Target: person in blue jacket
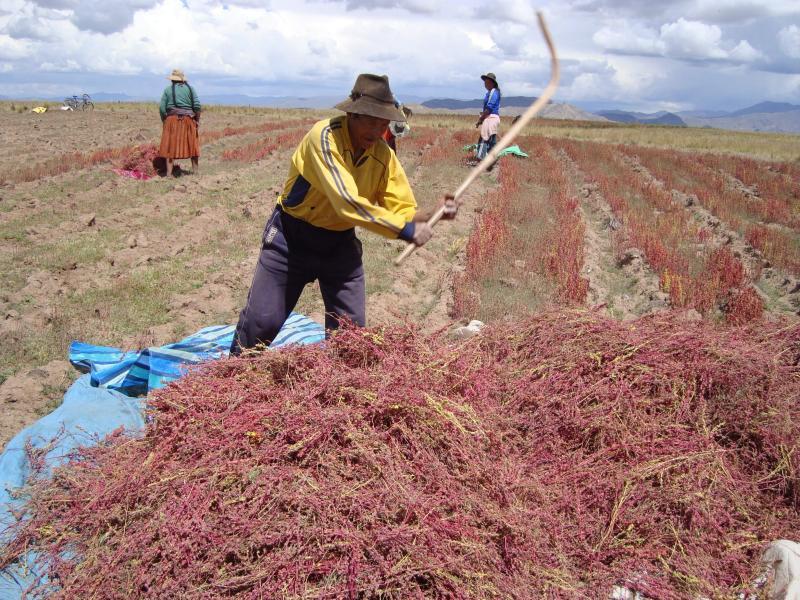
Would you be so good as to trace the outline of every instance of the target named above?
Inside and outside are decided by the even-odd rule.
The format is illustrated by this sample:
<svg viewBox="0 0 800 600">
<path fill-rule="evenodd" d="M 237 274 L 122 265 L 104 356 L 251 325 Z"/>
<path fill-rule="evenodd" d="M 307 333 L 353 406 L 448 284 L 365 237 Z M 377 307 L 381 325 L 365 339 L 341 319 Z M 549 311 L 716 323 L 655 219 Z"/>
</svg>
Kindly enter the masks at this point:
<svg viewBox="0 0 800 600">
<path fill-rule="evenodd" d="M 499 111 L 500 113 L 501 93 L 494 73 L 490 72 L 480 76 L 487 91 L 484 98 L 483 109 L 476 123 L 476 127 L 480 127 L 480 138 L 477 145 L 476 152 L 476 158 L 481 161 L 496 143 L 500 122 Z"/>
</svg>

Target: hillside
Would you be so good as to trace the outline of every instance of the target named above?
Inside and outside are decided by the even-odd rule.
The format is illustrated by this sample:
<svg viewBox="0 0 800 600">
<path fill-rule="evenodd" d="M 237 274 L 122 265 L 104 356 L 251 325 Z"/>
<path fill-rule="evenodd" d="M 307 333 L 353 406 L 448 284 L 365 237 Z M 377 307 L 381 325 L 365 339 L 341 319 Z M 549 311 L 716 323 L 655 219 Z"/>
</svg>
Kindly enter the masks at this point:
<svg viewBox="0 0 800 600">
<path fill-rule="evenodd" d="M 705 127 L 743 131 L 752 131 L 786 133 L 800 133 L 800 105 L 781 102 L 765 101 L 734 111 L 700 109 L 696 110 L 675 112 L 660 111 L 652 113 L 648 113 L 615 109 L 595 110 L 594 113 L 615 122 L 652 124 L 697 127 Z"/>
<path fill-rule="evenodd" d="M 454 114 L 464 114 L 473 115 L 479 113 L 483 105 L 483 99 L 461 100 L 447 98 L 424 101 L 414 108 L 422 114 L 433 114 L 437 113 Z M 550 101 L 540 113 L 540 117 L 550 119 L 593 121 L 607 121 L 604 117 L 585 111 L 573 105 Z M 538 98 L 522 96 L 510 96 L 502 98 L 501 115 L 506 116 L 516 116 L 521 114 Z"/>
<path fill-rule="evenodd" d="M 668 125 L 685 127 L 687 124 L 681 117 L 673 113 L 663 111 L 651 114 L 625 111 L 615 110 L 609 110 L 605 111 L 598 111 L 596 114 L 612 121 L 626 123 L 633 123 L 657 125 Z"/>
<path fill-rule="evenodd" d="M 790 112 L 800 110 L 800 106 L 787 103 L 770 102 L 766 101 L 741 109 L 730 114 L 729 117 L 736 117 L 756 114 L 779 113 Z"/>
<path fill-rule="evenodd" d="M 445 98 L 443 99 L 437 99 L 427 100 L 421 103 L 425 108 L 454 110 L 467 109 L 481 109 L 483 105 L 483 99 L 458 100 L 458 99 Z M 537 97 L 515 96 L 502 96 L 502 107 L 527 107 L 537 100 Z"/>
<path fill-rule="evenodd" d="M 684 117 L 685 121 L 692 127 L 715 127 L 721 129 L 732 129 L 738 131 L 761 131 L 773 133 L 800 133 L 800 106 L 796 106 L 793 110 L 787 110 L 775 112 L 736 113 L 722 117 L 707 118 L 691 117 Z"/>
</svg>

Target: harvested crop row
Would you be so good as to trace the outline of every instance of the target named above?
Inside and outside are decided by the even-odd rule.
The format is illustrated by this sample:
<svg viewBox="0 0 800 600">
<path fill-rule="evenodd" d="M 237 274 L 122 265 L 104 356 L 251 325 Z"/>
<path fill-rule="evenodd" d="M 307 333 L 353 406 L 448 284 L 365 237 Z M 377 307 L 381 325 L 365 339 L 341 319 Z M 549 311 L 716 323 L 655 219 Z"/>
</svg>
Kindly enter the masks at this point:
<svg viewBox="0 0 800 600">
<path fill-rule="evenodd" d="M 775 225 L 788 226 L 796 218 L 797 206 L 786 202 L 773 199 L 763 199 L 731 189 L 723 173 L 706 165 L 711 159 L 701 161 L 699 155 L 641 147 L 619 147 L 626 154 L 638 156 L 639 160 L 659 179 L 669 187 L 690 195 L 695 195 L 703 206 L 747 239 L 749 243 L 773 263 L 795 276 L 800 275 L 800 244 L 796 233 Z M 786 194 L 793 194 L 797 187 L 797 183 L 784 182 L 792 188 L 784 190 Z"/>
<path fill-rule="evenodd" d="M 621 155 L 608 146 L 561 142 L 565 150 L 598 184 L 618 217 L 626 227 L 619 231 L 645 252 L 648 262 L 660 275 L 660 287 L 669 294 L 672 306 L 693 308 L 706 316 L 719 308 L 724 311 L 726 318 L 737 323 L 759 318 L 763 310 L 763 303 L 752 289 L 740 261 L 726 247 L 707 249 L 704 244 L 703 233 L 691 219 L 682 206 L 673 200 L 672 194 L 659 185 L 654 184 L 649 174 L 643 175 L 623 159 Z"/>
<path fill-rule="evenodd" d="M 404 329 L 343 331 L 327 344 L 220 361 L 155 395 L 151 402 L 153 421 L 141 440 L 118 436 L 57 473 L 53 481 L 37 483 L 16 535 L 0 556 L 0 567 L 35 548 L 51 579 L 35 592 L 57 598 L 91 597 L 101 589 L 104 597 L 462 598 L 606 597 L 615 583 L 657 598 L 728 597 L 749 587 L 763 543 L 800 530 L 800 468 L 796 449 L 800 426 L 793 418 L 800 396 L 800 324 L 718 329 L 665 314 L 626 325 L 582 312 L 558 312 L 492 328 L 458 346 Z"/>
<path fill-rule="evenodd" d="M 600 192 L 596 183 L 588 182 L 586 176 L 564 151 L 559 151 L 558 158 L 570 179 L 569 183 L 574 195 L 579 198 L 581 216 L 586 225 L 584 263 L 581 271 L 590 281 L 586 299 L 590 306 L 601 306 L 606 313 L 625 320 L 666 309 L 669 296 L 660 290 L 659 279 L 644 259 L 639 249 L 629 248 L 623 251 L 614 252 L 615 232 L 623 226 L 614 216 L 613 211 Z"/>
<path fill-rule="evenodd" d="M 534 308 L 555 303 L 582 304 L 586 297 L 589 282 L 581 276 L 585 227 L 577 210 L 577 199 L 571 194 L 567 179 L 547 140 L 538 136 L 526 136 L 518 140 L 538 167 L 531 170 L 524 161 L 512 156 L 500 159 L 498 180 L 499 186 L 488 193 L 467 242 L 465 270 L 454 281 L 454 313 L 463 317 L 480 316 L 485 321 L 505 315 L 529 313 Z"/>
<path fill-rule="evenodd" d="M 274 136 L 269 136 L 254 142 L 238 147 L 226 150 L 222 154 L 222 160 L 227 161 L 233 161 L 254 162 L 263 159 L 269 155 L 279 150 L 286 150 L 292 148 L 298 144 L 306 134 L 306 129 L 292 129 L 287 132 Z"/>
<path fill-rule="evenodd" d="M 17 183 L 35 181 L 47 176 L 55 176 L 109 162 L 125 162 L 130 160 L 129 156 L 139 154 L 140 148 L 151 147 L 152 143 L 144 143 L 140 146 L 129 145 L 113 148 L 107 148 L 88 153 L 74 152 L 61 155 L 40 163 L 16 169 L 12 172 L 0 173 L 0 182 L 6 182 Z M 307 119 L 297 119 L 288 121 L 276 122 L 269 121 L 258 125 L 235 128 L 227 127 L 221 130 L 205 131 L 201 132 L 201 143 L 207 144 L 225 137 L 237 136 L 249 133 L 264 133 L 298 126 L 307 125 L 314 121 Z"/>
<path fill-rule="evenodd" d="M 768 217 L 769 221 L 787 226 L 796 232 L 800 232 L 800 183 L 794 182 L 790 176 L 768 169 L 765 162 L 746 157 L 709 154 L 705 154 L 695 158 L 710 169 L 732 174 L 740 184 L 746 186 L 757 199 L 755 204 L 763 206 L 758 208 Z"/>
</svg>

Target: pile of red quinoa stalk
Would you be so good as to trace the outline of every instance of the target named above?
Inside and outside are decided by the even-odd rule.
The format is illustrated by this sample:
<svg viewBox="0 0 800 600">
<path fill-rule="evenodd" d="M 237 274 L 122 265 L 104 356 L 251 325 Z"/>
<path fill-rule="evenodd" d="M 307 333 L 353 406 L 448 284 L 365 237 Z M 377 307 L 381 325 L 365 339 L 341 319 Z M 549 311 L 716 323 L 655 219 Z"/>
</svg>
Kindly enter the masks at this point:
<svg viewBox="0 0 800 600">
<path fill-rule="evenodd" d="M 151 396 L 151 422 L 142 438 L 118 434 L 81 453 L 51 479 L 35 481 L 12 541 L 0 553 L 0 568 L 35 550 L 41 577 L 30 597 L 73 598 L 608 598 L 615 585 L 655 598 L 730 597 L 749 590 L 760 573 L 759 556 L 770 540 L 795 537 L 800 530 L 800 419 L 800 325 L 783 322 L 734 327 L 684 321 L 674 313 L 621 323 L 587 312 L 549 312 L 512 324 L 497 324 L 466 341 L 453 342 L 443 333 L 424 337 L 408 327 L 342 330 L 324 345 L 265 352 L 215 362 Z"/>
</svg>

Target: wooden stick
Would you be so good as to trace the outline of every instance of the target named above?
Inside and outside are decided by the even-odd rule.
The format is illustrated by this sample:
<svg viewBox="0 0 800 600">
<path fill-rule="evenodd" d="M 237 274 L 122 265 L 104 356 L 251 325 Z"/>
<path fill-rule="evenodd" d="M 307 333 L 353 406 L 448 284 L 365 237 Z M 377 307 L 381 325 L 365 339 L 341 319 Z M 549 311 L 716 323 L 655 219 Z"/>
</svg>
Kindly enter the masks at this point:
<svg viewBox="0 0 800 600">
<path fill-rule="evenodd" d="M 539 98 L 525 111 L 521 117 L 496 144 L 483 160 L 477 165 L 472 170 L 453 194 L 454 199 L 457 203 L 459 198 L 481 173 L 486 171 L 497 159 L 501 151 L 508 147 L 521 130 L 534 118 L 547 103 L 557 88 L 560 74 L 559 69 L 559 64 L 555 48 L 543 16 L 541 12 L 537 12 L 538 23 L 551 55 L 551 79 Z M 393 263 L 398 267 L 418 246 L 411 241 Z M 432 227 L 440 220 L 444 213 L 445 207 L 441 206 L 426 223 Z"/>
</svg>

